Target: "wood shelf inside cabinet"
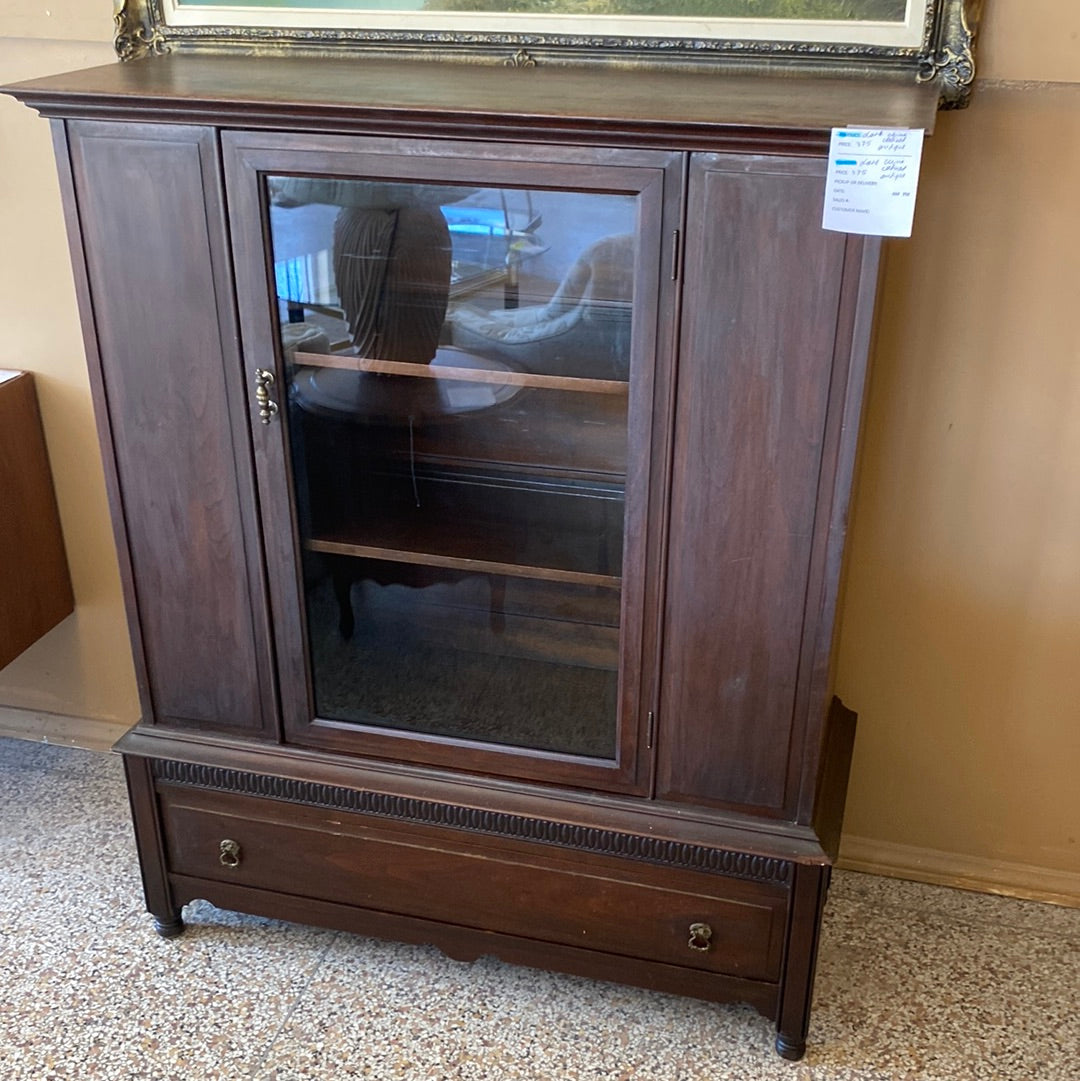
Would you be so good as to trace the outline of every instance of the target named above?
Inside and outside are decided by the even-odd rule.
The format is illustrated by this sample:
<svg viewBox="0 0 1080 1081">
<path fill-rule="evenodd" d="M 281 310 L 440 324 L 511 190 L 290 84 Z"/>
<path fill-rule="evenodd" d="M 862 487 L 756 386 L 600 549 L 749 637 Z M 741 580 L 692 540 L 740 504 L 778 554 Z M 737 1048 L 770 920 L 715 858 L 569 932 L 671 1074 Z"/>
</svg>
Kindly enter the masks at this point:
<svg viewBox="0 0 1080 1081">
<path fill-rule="evenodd" d="M 440 380 L 452 380 L 586 393 L 627 396 L 628 382 L 620 380 L 608 380 L 568 376 L 554 376 L 523 372 L 444 365 L 432 365 L 367 358 L 345 354 L 317 354 L 298 351 L 293 355 L 296 365 Z"/>
<path fill-rule="evenodd" d="M 326 554 L 350 556 L 463 571 L 471 573 L 501 575 L 618 590 L 621 585 L 621 577 L 596 573 L 453 556 L 421 551 L 412 551 L 359 544 L 326 538 L 311 538 L 305 545 L 309 550 Z"/>
</svg>

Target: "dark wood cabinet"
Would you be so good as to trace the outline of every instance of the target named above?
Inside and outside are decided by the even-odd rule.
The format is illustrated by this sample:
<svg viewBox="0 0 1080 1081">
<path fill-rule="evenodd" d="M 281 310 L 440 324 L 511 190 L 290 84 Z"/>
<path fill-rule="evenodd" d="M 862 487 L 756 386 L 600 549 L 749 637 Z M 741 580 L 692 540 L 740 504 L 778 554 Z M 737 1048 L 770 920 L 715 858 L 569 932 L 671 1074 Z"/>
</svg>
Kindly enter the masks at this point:
<svg viewBox="0 0 1080 1081">
<path fill-rule="evenodd" d="M 445 64 L 341 67 L 326 61 L 170 56 L 7 88 L 52 119 L 143 700 L 144 718 L 123 742 L 148 906 L 163 934 L 179 933 L 188 900 L 438 946 L 457 958 L 484 955 L 722 1001 L 746 1000 L 777 1022 L 779 1052 L 796 1059 L 805 1048 L 818 928 L 839 833 L 855 716 L 833 697 L 830 670 L 836 603 L 877 272 L 878 242 L 820 228 L 829 125 L 858 114 L 878 123 L 931 127 L 933 96 L 904 88 L 825 83 L 651 75 L 648 101 L 630 73 L 498 71 Z"/>
</svg>

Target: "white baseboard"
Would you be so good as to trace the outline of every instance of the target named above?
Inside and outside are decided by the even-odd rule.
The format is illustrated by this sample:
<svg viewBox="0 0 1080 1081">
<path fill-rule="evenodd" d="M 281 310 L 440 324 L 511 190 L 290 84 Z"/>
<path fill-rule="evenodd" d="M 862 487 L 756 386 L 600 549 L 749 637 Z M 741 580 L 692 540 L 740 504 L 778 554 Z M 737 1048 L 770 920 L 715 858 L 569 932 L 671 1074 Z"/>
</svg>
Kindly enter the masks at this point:
<svg viewBox="0 0 1080 1081">
<path fill-rule="evenodd" d="M 868 873 L 1080 908 L 1080 873 L 953 853 L 853 836 L 843 835 L 837 867 Z"/>
<path fill-rule="evenodd" d="M 0 736 L 77 747 L 97 751 L 109 750 L 115 743 L 131 726 L 119 722 L 72 716 L 19 708 L 0 706 Z"/>
</svg>

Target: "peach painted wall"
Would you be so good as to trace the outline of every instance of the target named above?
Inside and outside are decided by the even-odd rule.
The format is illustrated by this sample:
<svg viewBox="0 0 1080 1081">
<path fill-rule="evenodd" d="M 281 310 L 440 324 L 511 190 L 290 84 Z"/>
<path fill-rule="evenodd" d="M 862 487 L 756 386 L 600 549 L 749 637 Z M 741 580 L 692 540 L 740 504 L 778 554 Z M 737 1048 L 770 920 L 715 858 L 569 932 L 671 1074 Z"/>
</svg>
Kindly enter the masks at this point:
<svg viewBox="0 0 1080 1081">
<path fill-rule="evenodd" d="M 0 296 L 5 298 L 0 366 L 33 370 L 42 411 L 77 605 L 75 615 L 0 673 L 0 706 L 131 723 L 138 718 L 138 704 L 77 312 L 48 123 L 10 98 L 0 97 Z M 109 62 L 112 58 L 110 10 L 105 2 L 92 24 L 79 0 L 47 5 L 15 0 L 0 6 L 0 83 Z M 38 31 L 57 35 L 46 38 L 5 36 L 30 33 L 33 13 Z M 99 41 L 84 41 L 60 36 L 95 32 Z"/>
<path fill-rule="evenodd" d="M 889 244 L 850 549 L 838 673 L 840 693 L 861 714 L 843 848 L 860 862 L 945 868 L 952 853 L 968 860 L 957 877 L 1080 897 L 1080 529 L 1080 7 L 1072 0 L 990 0 L 979 52 L 981 86 L 967 112 L 944 114 L 927 146 L 914 237 Z"/>
</svg>

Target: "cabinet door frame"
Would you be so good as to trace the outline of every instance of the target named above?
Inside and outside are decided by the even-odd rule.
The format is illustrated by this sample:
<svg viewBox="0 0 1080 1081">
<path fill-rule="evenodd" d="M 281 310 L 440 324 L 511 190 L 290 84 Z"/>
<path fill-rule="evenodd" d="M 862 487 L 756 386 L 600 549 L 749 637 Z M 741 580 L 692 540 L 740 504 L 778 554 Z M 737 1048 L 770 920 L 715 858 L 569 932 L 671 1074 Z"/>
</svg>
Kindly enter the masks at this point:
<svg viewBox="0 0 1080 1081">
<path fill-rule="evenodd" d="M 265 176 L 281 174 L 588 191 L 637 196 L 637 235 L 628 434 L 616 756 L 608 760 L 332 721 L 316 715 L 305 626 L 300 537 L 293 502 L 286 410 L 280 410 L 277 423 L 263 424 L 253 396 L 250 415 L 266 549 L 285 740 L 293 744 L 360 756 L 644 795 L 650 788 L 649 723 L 655 694 L 658 645 L 655 630 L 662 523 L 664 472 L 651 448 L 666 446 L 666 397 L 670 383 L 675 319 L 674 271 L 684 156 L 676 152 L 506 144 L 446 140 L 228 131 L 222 134 L 226 184 L 233 224 L 233 248 L 245 367 L 250 384 L 256 367 L 283 374 L 273 295 Z"/>
</svg>

